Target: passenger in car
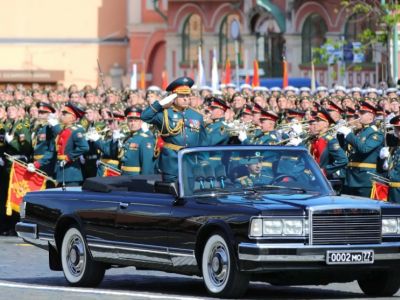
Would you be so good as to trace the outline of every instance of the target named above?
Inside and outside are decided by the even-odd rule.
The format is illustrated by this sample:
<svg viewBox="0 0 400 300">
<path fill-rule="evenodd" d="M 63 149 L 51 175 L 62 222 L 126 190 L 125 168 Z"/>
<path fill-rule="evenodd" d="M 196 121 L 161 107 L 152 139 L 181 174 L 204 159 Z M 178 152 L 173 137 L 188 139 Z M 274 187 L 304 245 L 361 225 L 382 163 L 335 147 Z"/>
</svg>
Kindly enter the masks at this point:
<svg viewBox="0 0 400 300">
<path fill-rule="evenodd" d="M 270 183 L 274 177 L 263 174 L 262 170 L 264 165 L 262 164 L 263 158 L 257 151 L 256 155 L 243 158 L 240 160 L 240 164 L 245 165 L 249 174 L 245 176 L 240 177 L 236 179 L 235 184 L 239 187 L 250 187 L 260 185 L 265 185 Z"/>
</svg>

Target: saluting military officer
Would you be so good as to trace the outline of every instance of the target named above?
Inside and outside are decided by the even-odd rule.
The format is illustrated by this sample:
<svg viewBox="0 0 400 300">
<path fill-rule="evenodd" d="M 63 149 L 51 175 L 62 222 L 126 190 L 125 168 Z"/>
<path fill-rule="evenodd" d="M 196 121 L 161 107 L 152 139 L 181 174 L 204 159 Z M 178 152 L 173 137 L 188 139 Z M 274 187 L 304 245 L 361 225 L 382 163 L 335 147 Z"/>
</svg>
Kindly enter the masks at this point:
<svg viewBox="0 0 400 300">
<path fill-rule="evenodd" d="M 181 77 L 170 83 L 166 90 L 173 93 L 160 101 L 157 100 L 143 111 L 141 118 L 144 122 L 155 125 L 159 131 L 164 142 L 159 159 L 159 167 L 163 176 L 164 181 L 171 182 L 176 181 L 178 173 L 178 169 L 177 152 L 184 147 L 202 146 L 206 141 L 206 137 L 203 116 L 198 112 L 189 107 L 190 101 L 191 87 L 194 83 L 192 79 L 188 77 Z"/>
<path fill-rule="evenodd" d="M 369 197 L 371 192 L 372 183 L 371 178 L 371 173 L 377 173 L 377 166 L 380 150 L 383 144 L 383 135 L 373 123 L 378 109 L 370 103 L 364 101 L 360 103 L 359 113 L 362 129 L 356 134 L 353 133 L 349 127 L 343 126 L 339 127 L 337 132 L 343 134 L 346 142 L 351 147 L 348 166 L 346 172 L 346 177 L 344 189 L 344 193 L 360 196 Z"/>
<path fill-rule="evenodd" d="M 155 143 L 155 139 L 149 130 L 145 132 L 142 128 L 143 122 L 140 118 L 142 112 L 141 108 L 132 107 L 125 109 L 125 115 L 127 119 L 130 133 L 123 143 L 123 145 L 120 151 L 119 156 L 121 164 L 122 175 L 145 175 L 154 174 L 155 163 L 153 157 L 153 151 Z"/>
<path fill-rule="evenodd" d="M 83 177 L 81 167 L 80 157 L 89 151 L 89 146 L 84 136 L 84 129 L 79 125 L 74 124 L 84 115 L 84 111 L 71 103 L 67 103 L 61 111 L 61 124 L 63 125 L 63 129 L 57 134 L 56 141 L 56 155 L 57 161 L 55 169 L 56 178 L 57 182 L 61 185 L 65 184 L 65 186 L 78 186 L 83 182 Z"/>
<path fill-rule="evenodd" d="M 38 110 L 38 118 L 36 123 L 33 129 L 32 136 L 32 144 L 34 153 L 33 158 L 35 162 L 28 164 L 28 171 L 34 172 L 36 168 L 43 171 L 49 176 L 53 178 L 56 159 L 55 152 L 55 136 L 51 127 L 47 123 L 50 114 L 54 114 L 56 111 L 50 104 L 43 102 L 38 102 L 36 106 L 37 106 Z"/>
<path fill-rule="evenodd" d="M 340 171 L 347 167 L 348 159 L 344 151 L 340 146 L 338 140 L 328 132 L 329 126 L 335 122 L 331 117 L 329 112 L 324 109 L 322 109 L 311 117 L 309 130 L 311 135 L 313 138 L 310 143 L 310 153 L 314 158 L 327 178 L 340 178 Z"/>
</svg>

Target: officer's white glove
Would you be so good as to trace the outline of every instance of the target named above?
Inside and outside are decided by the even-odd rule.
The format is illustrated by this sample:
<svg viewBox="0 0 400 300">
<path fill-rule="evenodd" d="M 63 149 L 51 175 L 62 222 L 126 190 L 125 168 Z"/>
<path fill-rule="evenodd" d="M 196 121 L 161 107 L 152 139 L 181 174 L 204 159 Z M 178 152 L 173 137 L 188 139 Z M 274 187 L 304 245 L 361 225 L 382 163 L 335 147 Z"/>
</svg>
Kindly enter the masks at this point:
<svg viewBox="0 0 400 300">
<path fill-rule="evenodd" d="M 9 143 L 14 139 L 14 135 L 12 134 L 6 133 L 5 135 L 5 139 L 7 143 Z"/>
<path fill-rule="evenodd" d="M 389 151 L 389 147 L 384 147 L 382 148 L 381 149 L 379 155 L 381 159 L 385 159 L 389 157 L 390 153 Z"/>
<path fill-rule="evenodd" d="M 247 135 L 246 131 L 242 130 L 240 131 L 239 132 L 238 139 L 242 142 L 247 139 Z"/>
<path fill-rule="evenodd" d="M 36 169 L 33 163 L 28 163 L 27 166 L 27 171 L 32 173 L 35 172 Z"/>
<path fill-rule="evenodd" d="M 340 126 L 337 130 L 337 133 L 340 133 L 344 135 L 345 138 L 351 131 L 352 130 L 348 127 L 344 126 Z"/>
<path fill-rule="evenodd" d="M 389 166 L 388 159 L 385 159 L 385 160 L 382 167 L 384 171 L 385 170 L 388 170 L 389 168 Z"/>
<path fill-rule="evenodd" d="M 291 130 L 291 132 L 292 132 L 297 136 L 299 136 L 302 132 L 303 131 L 302 126 L 301 124 L 296 123 L 290 126 Z"/>
<path fill-rule="evenodd" d="M 59 122 L 56 114 L 52 113 L 50 114 L 49 115 L 47 121 L 49 125 L 53 127 L 59 124 Z"/>
<path fill-rule="evenodd" d="M 165 106 L 169 105 L 168 104 L 172 103 L 177 96 L 177 94 L 173 93 L 175 94 L 172 94 L 166 97 L 159 101 L 160 105 L 164 107 Z"/>
<path fill-rule="evenodd" d="M 290 138 L 289 142 L 285 145 L 290 146 L 298 146 L 300 143 L 301 145 L 302 139 L 298 137 L 292 137 L 294 138 Z"/>
<path fill-rule="evenodd" d="M 96 131 L 90 131 L 92 132 L 88 132 L 86 135 L 86 139 L 89 141 L 94 141 L 94 142 L 100 139 L 100 134 Z"/>
<path fill-rule="evenodd" d="M 0 159 L 0 165 L 2 168 L 5 164 L 4 160 L 1 158 Z"/>
<path fill-rule="evenodd" d="M 83 155 L 80 155 L 79 158 L 80 162 L 82 165 L 85 164 L 86 160 Z"/>
<path fill-rule="evenodd" d="M 141 128 L 143 132 L 145 132 L 149 131 L 149 127 L 147 123 L 146 122 L 142 122 Z"/>
<path fill-rule="evenodd" d="M 63 167 L 61 168 L 65 167 L 65 166 L 67 162 L 65 160 L 61 160 L 63 161 L 60 161 L 59 165 L 61 166 L 59 167 Z"/>
<path fill-rule="evenodd" d="M 117 130 L 113 130 L 112 138 L 114 142 L 115 141 L 116 141 L 121 139 L 125 137 L 125 135 L 119 130 L 121 129 L 115 129 Z"/>
</svg>

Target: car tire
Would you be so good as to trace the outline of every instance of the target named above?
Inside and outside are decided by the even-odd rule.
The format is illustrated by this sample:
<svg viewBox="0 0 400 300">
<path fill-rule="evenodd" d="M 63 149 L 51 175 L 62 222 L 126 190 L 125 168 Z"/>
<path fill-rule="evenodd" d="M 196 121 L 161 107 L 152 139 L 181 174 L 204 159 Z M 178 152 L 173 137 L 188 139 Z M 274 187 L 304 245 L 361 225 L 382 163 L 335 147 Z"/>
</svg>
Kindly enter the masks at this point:
<svg viewBox="0 0 400 300">
<path fill-rule="evenodd" d="M 71 286 L 92 287 L 97 286 L 103 279 L 105 271 L 105 267 L 100 263 L 93 260 L 90 255 L 84 238 L 78 228 L 72 227 L 68 229 L 63 237 L 61 247 L 61 260 L 63 272 L 66 279 Z"/>
<path fill-rule="evenodd" d="M 203 279 L 208 292 L 213 296 L 227 298 L 237 298 L 243 296 L 247 290 L 249 282 L 249 278 L 248 275 L 241 272 L 237 269 L 236 261 L 232 247 L 228 244 L 224 234 L 218 231 L 209 237 L 204 247 L 202 255 L 202 269 Z"/>
<path fill-rule="evenodd" d="M 365 277 L 358 280 L 359 288 L 368 296 L 381 297 L 388 296 L 392 296 L 397 293 L 400 287 L 400 274 L 394 271 L 392 272 L 386 271 L 388 272 L 373 272 L 369 274 Z"/>
</svg>

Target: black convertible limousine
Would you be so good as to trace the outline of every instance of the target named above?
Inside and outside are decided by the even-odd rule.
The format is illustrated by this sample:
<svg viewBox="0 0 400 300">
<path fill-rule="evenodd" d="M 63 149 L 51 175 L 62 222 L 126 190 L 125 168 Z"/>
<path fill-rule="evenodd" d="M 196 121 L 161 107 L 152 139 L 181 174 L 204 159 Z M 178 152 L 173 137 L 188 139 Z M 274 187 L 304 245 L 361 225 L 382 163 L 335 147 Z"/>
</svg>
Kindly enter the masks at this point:
<svg viewBox="0 0 400 300">
<path fill-rule="evenodd" d="M 400 205 L 349 196 L 338 196 L 335 182 L 328 182 L 313 159 L 303 147 L 226 146 L 209 148 L 205 147 L 183 149 L 178 153 L 179 181 L 170 183 L 162 181 L 158 175 L 150 176 L 91 178 L 86 180 L 81 188 L 54 189 L 26 194 L 21 207 L 21 220 L 16 226 L 17 234 L 26 241 L 47 250 L 49 254 L 50 270 L 63 271 L 66 279 L 72 286 L 96 286 L 101 282 L 108 268 L 124 266 L 202 276 L 208 293 L 217 297 L 241 297 L 252 280 L 263 281 L 275 285 L 316 285 L 357 280 L 362 291 L 368 296 L 393 296 L 400 287 Z"/>
</svg>

